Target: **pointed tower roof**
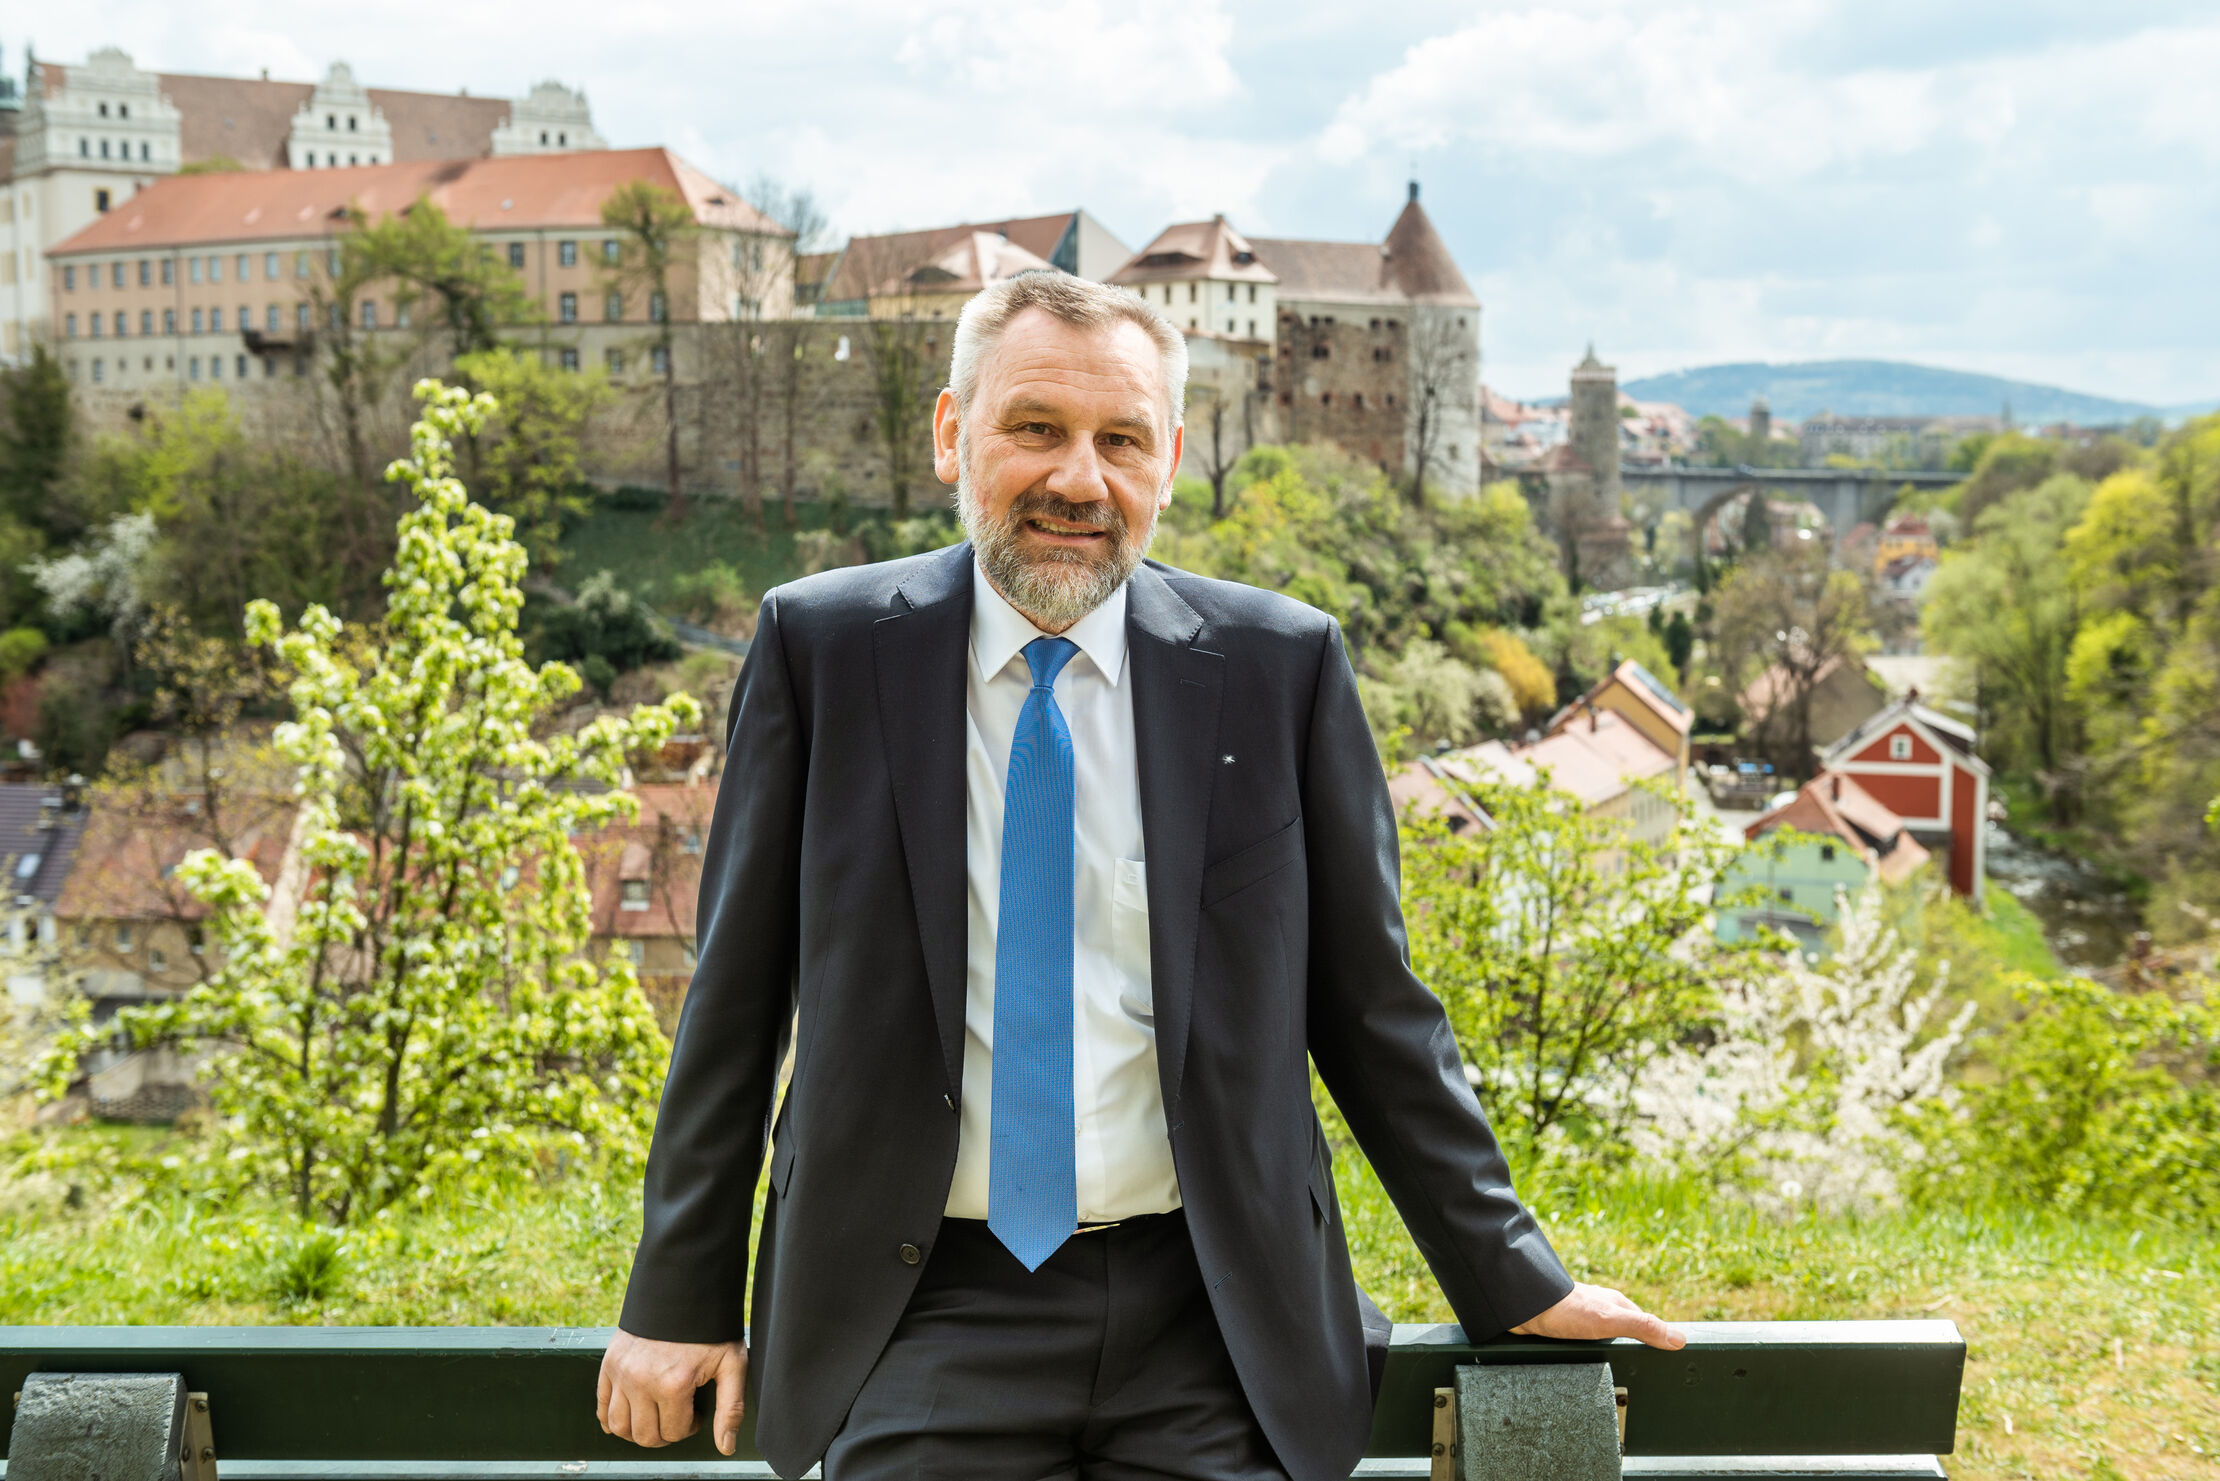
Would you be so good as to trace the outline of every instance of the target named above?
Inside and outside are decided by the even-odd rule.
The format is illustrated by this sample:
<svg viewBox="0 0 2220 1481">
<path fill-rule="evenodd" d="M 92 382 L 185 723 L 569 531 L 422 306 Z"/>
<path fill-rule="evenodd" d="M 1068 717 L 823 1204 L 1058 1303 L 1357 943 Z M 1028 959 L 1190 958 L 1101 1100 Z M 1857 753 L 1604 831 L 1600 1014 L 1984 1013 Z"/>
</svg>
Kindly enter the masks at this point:
<svg viewBox="0 0 2220 1481">
<path fill-rule="evenodd" d="M 1386 275 L 1415 303 L 1477 308 L 1480 304 L 1418 200 L 1417 183 L 1413 181 L 1407 203 L 1383 243 Z"/>
</svg>

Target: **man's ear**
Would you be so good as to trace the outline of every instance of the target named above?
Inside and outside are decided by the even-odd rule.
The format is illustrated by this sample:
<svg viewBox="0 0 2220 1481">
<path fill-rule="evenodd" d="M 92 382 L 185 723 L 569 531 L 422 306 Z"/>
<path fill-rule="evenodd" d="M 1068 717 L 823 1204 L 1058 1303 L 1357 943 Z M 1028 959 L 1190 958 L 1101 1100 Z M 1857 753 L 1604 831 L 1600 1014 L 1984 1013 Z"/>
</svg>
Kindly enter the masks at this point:
<svg viewBox="0 0 2220 1481">
<path fill-rule="evenodd" d="M 1156 506 L 1160 514 L 1168 509 L 1173 500 L 1177 471 L 1182 461 L 1184 441 L 1184 424 L 1172 428 L 1169 469 Z"/>
<path fill-rule="evenodd" d="M 943 484 L 953 485 L 958 482 L 957 440 L 960 427 L 960 411 L 951 390 L 944 388 L 939 394 L 933 416 L 932 427 L 936 475 Z"/>
</svg>

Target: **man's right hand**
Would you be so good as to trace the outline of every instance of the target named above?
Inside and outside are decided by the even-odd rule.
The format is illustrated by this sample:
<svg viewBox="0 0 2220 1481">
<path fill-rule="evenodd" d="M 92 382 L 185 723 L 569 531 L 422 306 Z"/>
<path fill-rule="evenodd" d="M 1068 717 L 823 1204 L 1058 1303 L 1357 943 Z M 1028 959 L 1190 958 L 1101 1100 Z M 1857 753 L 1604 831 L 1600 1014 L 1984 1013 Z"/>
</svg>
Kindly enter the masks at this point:
<svg viewBox="0 0 2220 1481">
<path fill-rule="evenodd" d="M 712 1435 L 719 1452 L 730 1457 L 735 1452 L 743 1407 L 748 1355 L 742 1343 L 702 1344 L 664 1342 L 639 1338 L 618 1329 L 606 1349 L 599 1377 L 597 1416 L 605 1432 L 646 1447 L 659 1447 L 693 1435 L 700 1425 L 694 1409 L 694 1394 L 700 1386 L 715 1383 Z"/>
</svg>

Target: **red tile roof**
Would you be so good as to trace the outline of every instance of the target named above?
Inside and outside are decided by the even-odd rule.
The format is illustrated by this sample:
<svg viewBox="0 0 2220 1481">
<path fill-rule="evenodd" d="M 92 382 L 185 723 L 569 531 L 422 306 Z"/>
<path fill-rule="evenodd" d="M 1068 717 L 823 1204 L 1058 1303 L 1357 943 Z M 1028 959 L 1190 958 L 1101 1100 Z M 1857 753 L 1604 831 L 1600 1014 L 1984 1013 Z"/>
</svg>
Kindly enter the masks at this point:
<svg viewBox="0 0 2220 1481">
<path fill-rule="evenodd" d="M 1383 244 L 1257 238 L 1252 243 L 1260 258 L 1280 279 L 1279 296 L 1284 301 L 1312 300 L 1356 304 L 1413 304 L 1477 308 L 1478 301 L 1414 195 L 1396 221 Z"/>
<path fill-rule="evenodd" d="M 926 264 L 974 234 L 982 232 L 999 236 L 1046 263 L 1074 225 L 1077 212 L 1064 212 L 1048 216 L 951 225 L 932 229 L 853 237 L 843 249 L 822 294 L 822 302 L 852 302 L 864 300 L 884 290 L 880 285 L 897 280 Z"/>
<path fill-rule="evenodd" d="M 638 785 L 631 789 L 640 802 L 639 818 L 572 839 L 585 862 L 592 899 L 592 931 L 595 936 L 629 938 L 676 937 L 691 941 L 695 934 L 703 846 L 715 807 L 715 786 L 677 783 Z M 624 886 L 629 880 L 646 883 L 646 908 L 624 909 Z"/>
<path fill-rule="evenodd" d="M 1748 824 L 1745 835 L 1753 841 L 1781 827 L 1791 827 L 1801 832 L 1839 839 L 1866 859 L 1885 882 L 1896 883 L 1931 856 L 1911 835 L 1901 818 L 1852 779 L 1840 773 L 1826 771 L 1803 786 L 1788 802 Z"/>
<path fill-rule="evenodd" d="M 697 222 L 710 228 L 788 236 L 784 228 L 665 148 L 648 148 L 446 161 L 428 160 L 342 169 L 248 171 L 163 177 L 50 250 L 50 256 L 129 250 L 296 239 L 338 232 L 351 205 L 374 217 L 400 212 L 427 196 L 453 220 L 477 230 L 601 229 L 601 204 L 622 185 L 644 179 L 675 191 L 692 205 Z"/>
</svg>

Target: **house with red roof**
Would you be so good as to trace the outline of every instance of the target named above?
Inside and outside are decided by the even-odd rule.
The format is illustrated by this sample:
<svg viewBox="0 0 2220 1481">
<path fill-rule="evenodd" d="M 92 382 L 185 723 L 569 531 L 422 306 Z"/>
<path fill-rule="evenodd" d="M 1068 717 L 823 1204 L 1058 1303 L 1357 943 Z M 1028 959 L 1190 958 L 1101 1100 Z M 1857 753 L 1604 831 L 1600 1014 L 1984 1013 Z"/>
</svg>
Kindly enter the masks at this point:
<svg viewBox="0 0 2220 1481">
<path fill-rule="evenodd" d="M 1944 874 L 1953 892 L 1978 904 L 1985 874 L 1990 767 L 1977 753 L 1973 729 L 1918 702 L 1916 693 L 1890 702 L 1827 748 L 1821 760 L 1826 769 L 1849 778 L 1897 814 L 1927 849 L 1942 856 Z"/>
<path fill-rule="evenodd" d="M 1839 917 L 1839 901 L 1877 883 L 1894 883 L 1909 877 L 1931 857 L 1903 819 L 1851 778 L 1840 773 L 1825 773 L 1802 786 L 1788 801 L 1750 823 L 1744 833 L 1753 846 L 1740 855 L 1723 876 L 1717 895 L 1716 933 L 1723 942 L 1753 939 L 1763 927 L 1789 935 L 1810 949 L 1821 948 L 1827 928 Z"/>
</svg>

